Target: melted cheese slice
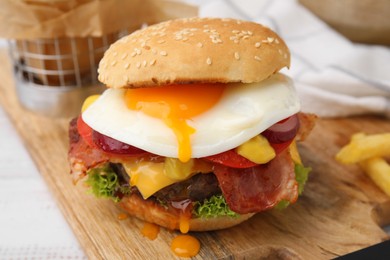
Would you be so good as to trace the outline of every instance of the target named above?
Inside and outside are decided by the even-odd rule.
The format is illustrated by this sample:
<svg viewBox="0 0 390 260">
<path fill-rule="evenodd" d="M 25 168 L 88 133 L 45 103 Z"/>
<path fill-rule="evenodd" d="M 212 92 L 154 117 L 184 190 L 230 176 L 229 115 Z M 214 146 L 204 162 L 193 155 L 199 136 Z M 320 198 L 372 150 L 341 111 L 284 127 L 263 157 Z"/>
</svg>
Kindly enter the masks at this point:
<svg viewBox="0 0 390 260">
<path fill-rule="evenodd" d="M 130 185 L 137 187 L 144 199 L 146 199 L 161 189 L 174 183 L 178 180 L 171 179 L 164 174 L 164 162 L 158 163 L 143 161 L 136 163 L 127 163 L 123 165 L 126 171 L 130 177 Z"/>
<path fill-rule="evenodd" d="M 137 187 L 144 199 L 146 199 L 161 189 L 170 185 L 177 182 L 182 181 L 177 179 L 169 178 L 167 173 L 165 171 L 165 167 L 164 162 L 150 162 L 152 161 L 134 159 L 134 160 L 123 164 L 124 168 L 130 177 L 130 185 Z M 195 160 L 192 169 L 192 174 L 189 176 L 193 176 L 196 173 L 207 173 L 212 171 L 212 166 L 208 163 L 201 160 Z"/>
</svg>

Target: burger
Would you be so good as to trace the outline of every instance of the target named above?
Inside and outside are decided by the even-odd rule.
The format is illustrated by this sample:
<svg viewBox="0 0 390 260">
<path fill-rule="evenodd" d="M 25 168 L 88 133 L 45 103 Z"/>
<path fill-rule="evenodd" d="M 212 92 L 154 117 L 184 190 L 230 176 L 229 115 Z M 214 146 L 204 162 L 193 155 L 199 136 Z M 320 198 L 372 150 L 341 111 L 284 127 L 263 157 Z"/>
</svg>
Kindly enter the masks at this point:
<svg viewBox="0 0 390 260">
<path fill-rule="evenodd" d="M 97 78 L 109 88 L 101 95 L 87 98 L 79 116 L 71 121 L 69 132 L 70 141 L 69 160 L 72 174 L 76 182 L 82 179 L 88 184 L 90 192 L 100 198 L 110 198 L 125 211 L 138 218 L 171 229 L 178 229 L 182 232 L 223 229 L 239 224 L 257 213 L 274 208 L 283 208 L 296 201 L 307 179 L 309 169 L 303 166 L 295 143 L 304 139 L 313 127 L 315 116 L 300 112 L 300 104 L 291 79 L 278 71 L 290 65 L 290 53 L 285 43 L 275 32 L 257 23 L 232 19 L 202 18 L 187 18 L 168 21 L 147 27 L 122 38 L 110 46 L 99 65 Z"/>
</svg>

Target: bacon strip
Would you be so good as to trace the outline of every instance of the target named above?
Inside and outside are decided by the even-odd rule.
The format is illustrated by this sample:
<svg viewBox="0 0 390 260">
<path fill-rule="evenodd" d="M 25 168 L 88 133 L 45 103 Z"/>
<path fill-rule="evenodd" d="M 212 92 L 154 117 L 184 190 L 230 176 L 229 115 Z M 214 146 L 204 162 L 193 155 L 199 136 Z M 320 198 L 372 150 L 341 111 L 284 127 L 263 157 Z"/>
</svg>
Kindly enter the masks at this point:
<svg viewBox="0 0 390 260">
<path fill-rule="evenodd" d="M 298 196 L 298 184 L 295 179 L 294 164 L 288 151 L 285 150 L 270 162 L 266 164 L 244 169 L 239 169 L 231 168 L 221 165 L 215 165 L 214 173 L 217 177 L 221 189 L 229 207 L 234 211 L 241 214 L 257 212 L 263 211 L 274 207 L 279 202 L 284 199 L 294 203 Z"/>
<path fill-rule="evenodd" d="M 77 118 L 70 121 L 69 132 L 69 144 L 68 159 L 70 163 L 71 170 L 71 174 L 73 174 L 75 181 L 76 181 L 85 176 L 86 172 L 90 169 L 97 167 L 102 164 L 109 162 L 114 163 L 126 163 L 129 159 L 133 159 L 135 157 L 132 155 L 126 155 L 120 154 L 108 153 L 95 147 L 90 146 L 83 138 L 78 132 L 77 123 Z M 158 162 L 162 157 L 145 152 L 142 156 L 151 160 Z"/>
<path fill-rule="evenodd" d="M 96 167 L 98 165 L 109 161 L 109 156 L 105 153 L 100 150 L 95 148 L 91 148 L 83 139 L 78 133 L 77 124 L 77 118 L 71 121 L 69 127 L 69 146 L 68 158 L 70 163 L 71 171 L 71 175 L 72 173 L 75 181 L 76 181 L 83 177 L 89 169 Z"/>
<path fill-rule="evenodd" d="M 299 111 L 298 116 L 300 123 L 300 127 L 297 134 L 296 139 L 298 141 L 304 141 L 306 138 L 310 133 L 314 127 L 316 122 L 318 118 L 317 115 L 309 113 L 300 112 Z"/>
</svg>

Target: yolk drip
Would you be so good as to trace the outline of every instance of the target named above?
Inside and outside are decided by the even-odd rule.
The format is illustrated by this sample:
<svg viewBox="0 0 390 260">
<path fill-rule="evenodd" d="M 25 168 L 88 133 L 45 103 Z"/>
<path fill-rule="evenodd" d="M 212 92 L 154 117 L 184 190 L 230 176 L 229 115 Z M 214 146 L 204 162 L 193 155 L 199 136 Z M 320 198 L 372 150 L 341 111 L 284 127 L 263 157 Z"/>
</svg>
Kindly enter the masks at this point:
<svg viewBox="0 0 390 260">
<path fill-rule="evenodd" d="M 120 220 L 124 220 L 128 218 L 128 215 L 125 213 L 120 213 L 119 215 L 118 213 L 117 219 Z"/>
<path fill-rule="evenodd" d="M 190 226 L 190 222 L 192 211 L 192 201 L 189 199 L 184 199 L 186 200 L 178 201 L 172 201 L 171 203 L 172 207 L 179 211 L 180 212 L 179 223 L 179 228 L 182 233 L 187 233 L 189 230 Z"/>
<path fill-rule="evenodd" d="M 208 110 L 216 104 L 222 95 L 225 85 L 221 84 L 189 84 L 185 85 L 172 85 L 155 88 L 150 88 L 128 89 L 125 95 L 125 100 L 129 109 L 141 111 L 150 116 L 161 119 L 173 132 L 176 137 L 178 145 L 178 158 L 183 162 L 187 162 L 191 157 L 192 151 L 191 146 L 190 137 L 196 130 L 187 124 L 187 120 L 203 113 Z"/>
<path fill-rule="evenodd" d="M 200 244 L 199 240 L 192 236 L 188 235 L 179 235 L 173 239 L 171 245 L 171 249 L 177 256 L 182 257 L 192 257 L 197 255 L 200 249 Z"/>
<path fill-rule="evenodd" d="M 152 223 L 146 222 L 145 222 L 143 227 L 141 231 L 142 235 L 146 237 L 151 240 L 155 240 L 156 239 L 160 229 L 161 228 L 157 225 Z"/>
<path fill-rule="evenodd" d="M 180 217 L 179 222 L 179 226 L 180 232 L 184 234 L 188 233 L 190 226 L 189 221 L 190 223 L 190 216 L 187 216 L 183 214 L 181 214 Z"/>
</svg>

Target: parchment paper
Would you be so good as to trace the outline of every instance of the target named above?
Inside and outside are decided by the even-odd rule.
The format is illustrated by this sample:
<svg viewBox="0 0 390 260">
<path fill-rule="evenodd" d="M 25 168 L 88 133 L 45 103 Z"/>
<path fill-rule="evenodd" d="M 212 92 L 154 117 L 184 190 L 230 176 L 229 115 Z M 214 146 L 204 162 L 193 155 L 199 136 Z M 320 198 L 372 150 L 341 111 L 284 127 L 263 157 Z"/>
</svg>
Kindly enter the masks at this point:
<svg viewBox="0 0 390 260">
<path fill-rule="evenodd" d="M 179 1 L 167 0 L 0 0 L 0 37 L 10 39 L 56 38 L 61 37 L 88 37 L 86 36 L 98 37 L 121 30 L 125 28 L 138 28 L 142 23 L 151 24 L 170 19 L 182 17 L 197 16 L 197 8 L 183 3 Z"/>
</svg>

